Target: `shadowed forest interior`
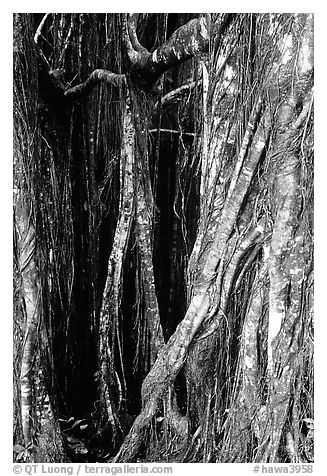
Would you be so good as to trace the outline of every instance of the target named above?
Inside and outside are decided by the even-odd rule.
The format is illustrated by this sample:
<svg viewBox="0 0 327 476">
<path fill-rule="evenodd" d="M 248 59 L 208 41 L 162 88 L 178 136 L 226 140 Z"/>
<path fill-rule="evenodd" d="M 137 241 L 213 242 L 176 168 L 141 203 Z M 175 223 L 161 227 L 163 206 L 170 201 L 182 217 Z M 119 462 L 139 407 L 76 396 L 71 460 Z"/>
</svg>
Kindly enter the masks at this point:
<svg viewBox="0 0 327 476">
<path fill-rule="evenodd" d="M 312 463 L 313 459 L 313 14 L 142 13 L 132 14 L 14 13 L 14 319 L 14 460 L 20 462 L 296 462 Z"/>
</svg>

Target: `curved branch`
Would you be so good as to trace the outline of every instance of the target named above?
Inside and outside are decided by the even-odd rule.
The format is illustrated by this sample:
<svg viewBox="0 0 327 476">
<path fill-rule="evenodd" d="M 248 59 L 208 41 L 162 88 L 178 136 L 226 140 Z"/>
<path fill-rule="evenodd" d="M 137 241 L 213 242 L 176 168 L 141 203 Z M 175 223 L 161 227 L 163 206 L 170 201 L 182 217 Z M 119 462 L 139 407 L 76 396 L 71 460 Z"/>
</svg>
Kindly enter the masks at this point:
<svg viewBox="0 0 327 476">
<path fill-rule="evenodd" d="M 136 52 L 145 53 L 149 53 L 147 49 L 143 46 L 140 43 L 137 36 L 136 30 L 136 26 L 139 14 L 137 13 L 135 14 L 129 14 L 127 18 L 128 32 L 131 43 L 133 48 Z"/>
<path fill-rule="evenodd" d="M 48 13 L 44 15 L 38 27 L 34 36 L 34 40 L 35 44 L 38 44 L 39 37 L 41 36 L 41 33 L 45 23 L 47 19 L 50 14 L 51 13 Z"/>
<path fill-rule="evenodd" d="M 182 63 L 198 54 L 208 52 L 209 44 L 208 20 L 204 17 L 191 20 L 186 24 L 177 29 L 171 36 L 168 41 L 158 48 L 152 54 L 146 51 L 136 51 L 133 47 L 134 52 L 132 59 L 129 51 L 129 56 L 134 66 L 134 71 L 142 77 L 148 84 L 152 84 L 169 68 Z M 132 40 L 130 37 L 130 42 L 132 47 Z"/>
<path fill-rule="evenodd" d="M 39 39 L 42 33 L 42 30 L 48 17 L 51 13 L 46 13 L 43 17 L 38 27 L 34 36 L 34 40 L 35 46 L 39 54 L 39 56 L 47 72 L 50 70 L 50 65 L 39 44 Z"/>
<path fill-rule="evenodd" d="M 127 53 L 129 59 L 132 64 L 136 64 L 138 62 L 141 52 L 137 52 L 137 51 L 134 47 L 131 38 L 132 35 L 133 37 L 133 30 L 131 30 L 129 24 L 131 20 L 129 19 L 127 14 L 124 15 L 123 26 L 123 35 L 124 43 Z"/>
<path fill-rule="evenodd" d="M 68 89 L 64 92 L 64 96 L 70 98 L 84 95 L 89 94 L 96 85 L 101 82 L 107 84 L 111 84 L 117 87 L 125 83 L 125 75 L 117 74 L 108 71 L 103 69 L 96 69 L 91 73 L 86 81 L 80 84 Z"/>
<path fill-rule="evenodd" d="M 178 98 L 185 92 L 190 92 L 196 85 L 200 84 L 200 81 L 193 81 L 191 82 L 183 85 L 169 92 L 164 96 L 161 99 L 161 106 L 165 106 Z M 158 101 L 155 106 L 157 107 L 159 103 Z"/>
<path fill-rule="evenodd" d="M 163 73 L 171 67 L 178 65 L 199 54 L 207 53 L 209 50 L 209 38 L 211 32 L 216 38 L 217 42 L 230 23 L 233 17 L 229 14 L 224 14 L 220 15 L 219 19 L 211 28 L 210 21 L 210 15 L 208 14 L 199 18 L 193 19 L 176 30 L 167 41 L 152 53 L 147 52 L 145 48 L 141 46 L 137 39 L 135 31 L 135 17 L 129 18 L 128 53 L 130 58 L 134 66 L 134 71 L 144 79 L 150 85 L 156 82 Z"/>
</svg>

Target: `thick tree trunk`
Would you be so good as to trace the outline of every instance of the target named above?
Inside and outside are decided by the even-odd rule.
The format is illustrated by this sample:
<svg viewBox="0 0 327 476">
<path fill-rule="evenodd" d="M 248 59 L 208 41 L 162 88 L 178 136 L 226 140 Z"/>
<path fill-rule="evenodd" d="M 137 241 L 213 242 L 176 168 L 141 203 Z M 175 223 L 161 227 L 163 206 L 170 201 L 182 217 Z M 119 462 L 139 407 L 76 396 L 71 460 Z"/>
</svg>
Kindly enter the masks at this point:
<svg viewBox="0 0 327 476">
<path fill-rule="evenodd" d="M 262 433 L 261 444 L 266 448 L 261 457 L 262 461 L 275 462 L 278 458 L 278 452 L 282 430 L 286 420 L 292 390 L 298 370 L 299 363 L 296 357 L 300 348 L 299 335 L 302 324 L 302 288 L 307 272 L 307 265 L 304 258 L 305 253 L 303 231 L 299 221 L 299 213 L 301 201 L 301 195 L 299 165 L 298 159 L 291 155 L 286 159 L 276 178 L 276 191 L 280 205 L 276 217 L 276 222 L 271 243 L 269 262 L 269 274 L 270 280 L 269 303 L 268 356 L 269 395 L 267 405 L 267 420 L 269 424 Z"/>
<path fill-rule="evenodd" d="M 298 71 L 302 73 L 282 104 L 277 108 L 275 128 L 280 132 L 276 134 L 273 145 L 266 160 L 270 160 L 270 175 L 273 181 L 274 199 L 274 220 L 271 238 L 267 263 L 269 276 L 269 285 L 266 289 L 269 303 L 267 348 L 261 343 L 261 355 L 267 355 L 267 374 L 260 377 L 258 362 L 253 358 L 257 353 L 255 348 L 249 347 L 249 337 L 258 334 L 258 324 L 262 311 L 262 295 L 252 299 L 252 304 L 248 309 L 243 328 L 245 349 L 249 349 L 250 353 L 240 352 L 238 366 L 243 370 L 237 378 L 235 386 L 241 381 L 240 390 L 236 390 L 235 411 L 230 412 L 228 424 L 231 432 L 227 440 L 233 447 L 224 447 L 226 461 L 231 461 L 234 457 L 244 459 L 247 451 L 246 442 L 235 436 L 245 430 L 247 423 L 236 416 L 241 408 L 245 406 L 243 413 L 251 424 L 253 433 L 258 440 L 258 450 L 254 460 L 265 462 L 275 462 L 279 460 L 281 436 L 283 432 L 289 410 L 289 406 L 300 364 L 296 356 L 301 354 L 300 330 L 302 326 L 303 287 L 308 270 L 304 257 L 306 251 L 300 212 L 302 206 L 301 167 L 300 159 L 297 153 L 304 124 L 309 118 L 311 107 L 311 93 L 310 66 L 312 55 L 309 47 L 310 29 L 305 27 L 306 34 L 303 39 L 299 55 Z M 268 397 L 263 395 L 259 379 L 263 379 L 268 389 Z M 308 16 L 307 27 L 312 22 Z M 256 403 L 251 408 L 251 401 Z"/>
<path fill-rule="evenodd" d="M 37 57 L 33 45 L 33 32 L 31 16 L 15 13 L 14 20 L 14 185 L 14 206 L 15 252 L 17 260 L 17 282 L 19 302 L 15 307 L 21 309 L 23 318 L 21 332 L 22 340 L 17 342 L 17 333 L 14 337 L 15 357 L 20 367 L 19 383 L 20 391 L 20 416 L 22 435 L 17 435 L 20 439 L 19 443 L 24 445 L 25 451 L 18 456 L 19 461 L 64 461 L 64 452 L 58 424 L 55 420 L 52 406 L 46 413 L 42 404 L 44 395 L 48 395 L 48 400 L 55 401 L 55 397 L 50 399 L 45 384 L 45 380 L 41 378 L 42 371 L 40 367 L 42 362 L 42 369 L 51 372 L 46 362 L 42 361 L 42 336 L 44 331 L 44 319 L 42 277 L 40 266 L 42 241 L 38 235 L 40 222 L 37 210 L 36 200 L 40 195 L 39 191 L 41 187 L 34 174 L 39 171 L 40 145 L 39 137 L 40 131 L 38 101 Z M 18 316 L 14 316 L 17 323 Z"/>
</svg>

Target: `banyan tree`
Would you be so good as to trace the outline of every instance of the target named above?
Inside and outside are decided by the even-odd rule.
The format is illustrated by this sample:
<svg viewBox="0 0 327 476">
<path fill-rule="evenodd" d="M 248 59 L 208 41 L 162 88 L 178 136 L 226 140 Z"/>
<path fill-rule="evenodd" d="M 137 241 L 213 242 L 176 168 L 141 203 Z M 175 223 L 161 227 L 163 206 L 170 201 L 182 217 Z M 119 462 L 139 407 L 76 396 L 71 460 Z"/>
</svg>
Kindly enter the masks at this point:
<svg viewBox="0 0 327 476">
<path fill-rule="evenodd" d="M 137 461 L 204 462 L 312 462 L 313 452 L 313 14 L 171 14 L 51 13 L 47 14 L 14 14 L 14 455 L 17 461 L 51 462 L 74 461 L 132 462 Z"/>
</svg>

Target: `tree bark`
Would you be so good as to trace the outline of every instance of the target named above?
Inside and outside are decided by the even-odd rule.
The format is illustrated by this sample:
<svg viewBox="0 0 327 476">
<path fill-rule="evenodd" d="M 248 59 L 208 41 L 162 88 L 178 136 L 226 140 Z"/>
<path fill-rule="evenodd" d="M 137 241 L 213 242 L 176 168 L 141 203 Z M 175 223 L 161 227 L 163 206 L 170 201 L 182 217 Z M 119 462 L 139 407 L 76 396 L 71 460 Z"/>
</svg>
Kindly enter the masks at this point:
<svg viewBox="0 0 327 476">
<path fill-rule="evenodd" d="M 184 62 L 198 54 L 207 52 L 209 44 L 208 21 L 208 17 L 200 17 L 202 18 L 192 20 L 175 31 L 166 43 L 158 48 L 152 54 L 143 48 L 134 49 L 135 41 L 131 41 L 136 35 L 134 29 L 134 33 L 129 32 L 129 38 L 130 44 L 128 50 L 129 57 L 133 66 L 131 71 L 149 86 L 157 81 L 162 74 L 169 68 L 180 64 Z"/>
<path fill-rule="evenodd" d="M 99 382 L 100 400 L 105 413 L 101 415 L 99 423 L 100 428 L 105 424 L 107 419 L 115 434 L 116 430 L 115 412 L 121 401 L 114 403 L 111 390 L 114 380 L 118 386 L 118 401 L 122 398 L 119 378 L 115 370 L 113 360 L 117 340 L 123 376 L 124 376 L 124 364 L 122 358 L 121 339 L 119 325 L 123 280 L 123 262 L 128 246 L 135 204 L 135 137 L 135 132 L 131 117 L 130 102 L 126 101 L 123 125 L 124 130 L 120 162 L 120 213 L 114 237 L 113 245 L 108 262 L 108 270 L 100 314 L 99 337 L 99 367 L 100 371 Z M 110 333 L 112 338 L 110 343 Z"/>
<path fill-rule="evenodd" d="M 80 96 L 89 94 L 96 85 L 100 83 L 111 84 L 118 87 L 125 83 L 125 76 L 123 75 L 112 73 L 106 70 L 100 69 L 95 69 L 89 76 L 86 81 L 80 84 L 73 87 L 69 88 L 64 91 L 64 96 L 68 98 L 75 98 Z"/>
<path fill-rule="evenodd" d="M 21 366 L 21 373 L 20 377 L 21 387 L 21 405 L 22 423 L 25 446 L 28 446 L 32 442 L 33 430 L 33 422 L 35 418 L 34 411 L 35 386 L 34 377 L 35 351 L 38 332 L 38 328 L 40 324 L 40 293 L 38 281 L 38 274 L 35 259 L 35 230 L 30 218 L 30 211 L 26 207 L 22 196 L 20 202 L 16 209 L 16 219 L 20 257 L 19 261 L 20 265 L 25 313 L 25 333 Z"/>
</svg>

